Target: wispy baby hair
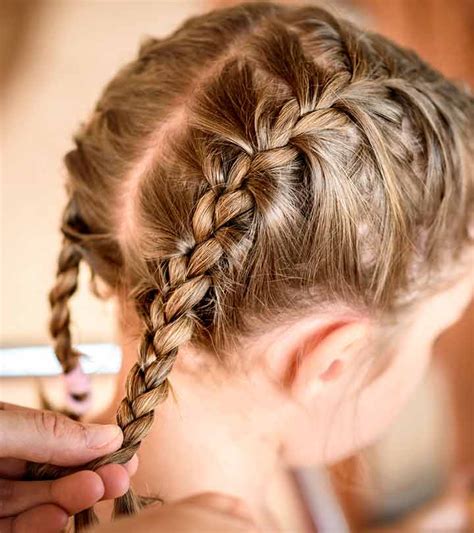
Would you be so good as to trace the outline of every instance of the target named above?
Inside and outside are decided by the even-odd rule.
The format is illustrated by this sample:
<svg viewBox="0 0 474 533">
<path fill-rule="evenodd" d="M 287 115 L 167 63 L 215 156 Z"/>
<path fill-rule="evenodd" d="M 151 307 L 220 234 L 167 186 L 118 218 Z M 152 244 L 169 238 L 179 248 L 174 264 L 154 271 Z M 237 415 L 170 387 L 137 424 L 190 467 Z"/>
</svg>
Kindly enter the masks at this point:
<svg viewBox="0 0 474 533">
<path fill-rule="evenodd" d="M 392 316 L 437 287 L 455 265 L 469 240 L 468 228 L 473 199 L 473 100 L 468 92 L 447 81 L 410 51 L 404 50 L 381 36 L 361 29 L 319 7 L 293 7 L 264 2 L 244 4 L 190 19 L 166 39 L 148 39 L 141 47 L 138 58 L 123 68 L 106 87 L 90 119 L 75 136 L 75 149 L 66 155 L 69 203 L 66 209 L 57 283 L 50 295 L 53 312 L 51 331 L 65 372 L 76 366 L 77 355 L 71 346 L 67 302 L 74 291 L 80 259 L 121 296 L 134 302 L 143 327 L 136 361 L 128 377 L 125 396 L 116 415 L 125 437 L 121 450 L 85 466 L 93 469 L 110 462 L 124 463 L 130 459 L 152 426 L 154 409 L 168 397 L 168 379 L 180 347 L 189 342 L 217 355 L 234 350 L 248 334 L 268 328 L 279 320 L 336 305 L 373 316 Z M 138 512 L 142 502 L 130 491 L 114 504 L 117 515 Z M 34 476 L 56 477 L 67 471 L 47 465 L 35 468 Z M 86 526 L 94 520 L 91 510 L 81 514 L 79 523 Z"/>
</svg>

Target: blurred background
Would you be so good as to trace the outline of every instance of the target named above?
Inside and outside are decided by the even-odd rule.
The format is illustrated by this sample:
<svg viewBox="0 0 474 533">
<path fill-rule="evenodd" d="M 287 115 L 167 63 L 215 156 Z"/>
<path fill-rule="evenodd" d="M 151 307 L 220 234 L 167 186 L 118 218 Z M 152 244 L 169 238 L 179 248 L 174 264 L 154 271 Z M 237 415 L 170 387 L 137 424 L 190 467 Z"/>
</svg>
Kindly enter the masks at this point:
<svg viewBox="0 0 474 533">
<path fill-rule="evenodd" d="M 215 7 L 237 3 L 232 1 L 192 0 L 0 0 L 0 160 L 1 181 L 0 344 L 5 349 L 47 344 L 48 305 L 46 295 L 54 279 L 56 256 L 60 246 L 59 221 L 65 199 L 62 157 L 71 146 L 71 136 L 90 111 L 101 89 L 121 65 L 135 56 L 139 41 L 147 35 L 160 36 L 168 33 L 187 17 Z M 473 344 L 474 308 L 472 304 L 463 319 L 439 339 L 433 369 L 423 386 L 390 432 L 382 441 L 359 457 L 345 462 L 331 472 L 338 498 L 353 530 L 365 530 L 383 525 L 397 531 L 462 531 L 453 525 L 443 530 L 439 517 L 433 522 L 422 522 L 442 508 L 453 514 L 457 500 L 452 476 L 460 472 L 468 477 L 474 466 L 474 361 Z M 331 2 L 368 27 L 376 30 L 413 49 L 449 77 L 474 85 L 474 2 L 470 0 L 355 0 Z M 110 303 L 96 300 L 87 289 L 87 272 L 81 272 L 82 288 L 73 302 L 73 333 L 76 343 L 111 343 L 114 339 L 114 311 Z M 38 401 L 34 375 L 14 378 L 0 378 L 0 398 L 32 406 Z M 94 381 L 105 403 L 113 388 L 113 378 L 102 377 Z"/>
</svg>

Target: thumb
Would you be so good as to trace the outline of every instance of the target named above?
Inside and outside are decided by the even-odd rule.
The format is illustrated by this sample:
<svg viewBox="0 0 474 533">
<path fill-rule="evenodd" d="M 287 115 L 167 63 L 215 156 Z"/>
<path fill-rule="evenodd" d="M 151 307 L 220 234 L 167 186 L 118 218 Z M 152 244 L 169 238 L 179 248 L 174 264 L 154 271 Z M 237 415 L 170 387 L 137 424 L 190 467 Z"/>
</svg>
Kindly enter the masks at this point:
<svg viewBox="0 0 474 533">
<path fill-rule="evenodd" d="M 74 421 L 59 413 L 29 409 L 15 409 L 15 406 L 8 406 L 4 404 L 0 414 L 0 457 L 7 457 L 43 463 L 50 463 L 60 466 L 70 466 L 79 465 L 116 450 L 120 448 L 123 440 L 121 429 L 115 425 L 86 424 Z"/>
</svg>

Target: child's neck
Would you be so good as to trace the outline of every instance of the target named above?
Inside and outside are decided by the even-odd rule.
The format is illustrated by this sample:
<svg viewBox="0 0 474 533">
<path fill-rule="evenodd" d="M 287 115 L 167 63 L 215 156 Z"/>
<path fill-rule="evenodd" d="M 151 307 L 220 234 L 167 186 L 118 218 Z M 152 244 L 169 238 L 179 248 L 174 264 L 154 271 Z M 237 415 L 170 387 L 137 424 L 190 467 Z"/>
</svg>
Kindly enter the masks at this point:
<svg viewBox="0 0 474 533">
<path fill-rule="evenodd" d="M 233 393 L 229 391 L 229 398 L 219 396 L 220 402 L 213 402 L 212 393 L 202 388 L 195 378 L 179 372 L 173 372 L 172 382 L 175 399 L 172 392 L 166 401 L 156 409 L 153 428 L 142 443 L 139 454 L 140 465 L 133 484 L 139 494 L 157 496 L 165 501 L 176 500 L 198 493 L 213 491 L 239 496 L 246 502 L 261 527 L 267 530 L 291 529 L 303 532 L 307 529 L 303 510 L 296 494 L 294 484 L 288 472 L 280 461 L 278 443 L 263 431 L 256 431 L 252 412 L 242 414 L 232 409 Z M 133 364 L 135 355 L 125 353 L 117 394 L 108 416 L 112 418 L 116 407 L 122 398 L 128 368 Z"/>
</svg>

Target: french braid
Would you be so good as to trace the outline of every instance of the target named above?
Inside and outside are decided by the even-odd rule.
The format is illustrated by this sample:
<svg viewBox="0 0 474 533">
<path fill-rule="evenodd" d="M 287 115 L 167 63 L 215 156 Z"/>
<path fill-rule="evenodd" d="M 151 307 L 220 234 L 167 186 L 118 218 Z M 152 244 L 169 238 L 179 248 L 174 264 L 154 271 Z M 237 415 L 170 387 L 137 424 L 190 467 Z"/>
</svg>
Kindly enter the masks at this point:
<svg viewBox="0 0 474 533">
<path fill-rule="evenodd" d="M 153 424 L 154 409 L 169 396 L 169 377 L 181 346 L 190 342 L 224 350 L 230 340 L 243 338 L 257 317 L 271 319 L 337 300 L 351 307 L 388 312 L 414 290 L 407 273 L 412 268 L 421 229 L 430 228 L 427 238 L 430 254 L 424 257 L 428 270 L 438 268 L 435 251 L 446 250 L 445 242 L 452 242 L 452 250 L 465 242 L 465 227 L 472 195 L 472 176 L 466 163 L 472 120 L 472 98 L 450 85 L 415 56 L 379 37 L 359 30 L 319 8 L 290 8 L 268 3 L 251 3 L 191 19 L 169 39 L 146 41 L 138 60 L 120 72 L 107 88 L 79 144 L 82 167 L 70 168 L 79 211 L 102 230 L 94 249 L 84 243 L 93 265 L 109 266 L 121 246 L 127 260 L 115 262 L 124 282 L 112 284 L 118 290 L 126 288 L 143 322 L 137 360 L 127 377 L 126 394 L 116 416 L 124 434 L 122 449 L 81 467 L 93 469 L 112 462 L 125 463 L 134 455 Z M 183 101 L 186 119 L 181 134 L 160 144 L 160 157 L 153 160 L 140 182 L 131 217 L 138 227 L 134 238 L 118 242 L 117 215 L 124 206 L 118 195 L 144 144 L 149 146 L 158 122 L 164 122 Z M 70 276 L 79 257 L 72 238 L 66 244 L 54 297 L 55 337 L 60 339 L 58 356 L 66 369 L 73 366 L 76 357 L 64 332 L 70 320 L 64 309 L 65 297 L 74 285 Z M 115 501 L 115 515 L 136 513 L 145 502 L 131 491 Z M 36 464 L 29 470 L 34 479 L 59 477 L 75 470 Z M 75 517 L 77 527 L 86 527 L 96 520 L 91 508 Z M 189 49 L 200 51 L 190 59 Z M 106 279 L 110 269 L 98 273 Z"/>
</svg>

